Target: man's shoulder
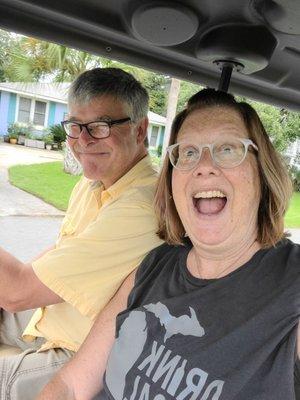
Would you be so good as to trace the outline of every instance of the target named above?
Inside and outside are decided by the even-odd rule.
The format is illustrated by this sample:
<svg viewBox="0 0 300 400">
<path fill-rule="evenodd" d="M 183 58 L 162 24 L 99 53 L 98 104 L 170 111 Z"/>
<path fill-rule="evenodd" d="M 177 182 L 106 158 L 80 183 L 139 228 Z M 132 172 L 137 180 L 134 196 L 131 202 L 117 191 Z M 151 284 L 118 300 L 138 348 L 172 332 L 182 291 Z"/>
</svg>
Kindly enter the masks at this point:
<svg viewBox="0 0 300 400">
<path fill-rule="evenodd" d="M 151 175 L 142 177 L 143 178 L 138 178 L 131 182 L 123 191 L 119 198 L 119 201 L 130 202 L 131 204 L 138 203 L 145 203 L 153 205 L 153 202 L 156 188 L 157 180 L 157 176 L 154 174 Z"/>
</svg>

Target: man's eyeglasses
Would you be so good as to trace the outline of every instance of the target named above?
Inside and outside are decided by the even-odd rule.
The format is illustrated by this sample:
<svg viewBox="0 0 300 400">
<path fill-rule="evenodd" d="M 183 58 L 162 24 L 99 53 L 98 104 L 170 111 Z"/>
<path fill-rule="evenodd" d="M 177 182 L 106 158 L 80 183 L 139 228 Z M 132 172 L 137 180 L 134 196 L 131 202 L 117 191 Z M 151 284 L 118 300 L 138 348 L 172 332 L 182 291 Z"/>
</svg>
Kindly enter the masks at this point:
<svg viewBox="0 0 300 400">
<path fill-rule="evenodd" d="M 117 125 L 132 121 L 130 117 L 126 117 L 121 119 L 115 120 L 106 119 L 101 121 L 92 121 L 84 124 L 72 121 L 62 121 L 61 124 L 66 133 L 67 136 L 73 139 L 78 139 L 81 133 L 83 128 L 85 127 L 90 136 L 96 139 L 100 139 L 107 138 L 110 134 L 110 129 L 113 125 Z"/>
<path fill-rule="evenodd" d="M 167 150 L 171 164 L 176 168 L 180 170 L 191 170 L 197 165 L 201 157 L 202 151 L 205 147 L 209 150 L 214 164 L 222 168 L 233 168 L 241 164 L 245 159 L 249 146 L 252 146 L 258 152 L 258 148 L 251 139 L 237 138 L 223 138 L 225 139 L 220 139 L 210 144 L 202 144 L 198 145 L 185 142 L 179 142 L 168 147 Z"/>
</svg>

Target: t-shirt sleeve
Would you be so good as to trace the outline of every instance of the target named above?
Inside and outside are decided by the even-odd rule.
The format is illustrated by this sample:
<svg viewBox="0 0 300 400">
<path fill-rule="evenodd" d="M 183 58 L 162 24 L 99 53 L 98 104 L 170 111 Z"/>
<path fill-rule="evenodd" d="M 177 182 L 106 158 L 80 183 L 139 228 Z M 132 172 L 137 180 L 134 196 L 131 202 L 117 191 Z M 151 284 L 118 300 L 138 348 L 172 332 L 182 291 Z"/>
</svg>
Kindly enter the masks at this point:
<svg viewBox="0 0 300 400">
<path fill-rule="evenodd" d="M 168 253 L 171 247 L 165 243 L 150 251 L 140 264 L 137 270 L 135 277 L 135 281 L 134 286 L 128 298 L 127 307 L 130 309 L 135 302 L 139 291 L 139 287 L 149 280 L 149 286 L 151 284 L 152 275 L 156 276 L 158 271 L 161 267 L 161 263 L 163 263 L 164 257 L 168 257 Z"/>
<path fill-rule="evenodd" d="M 128 274 L 138 266 L 145 255 L 153 248 L 159 245 L 161 241 L 155 233 L 157 228 L 155 218 L 151 207 L 142 203 L 115 202 L 104 210 L 96 221 L 91 224 L 79 235 L 65 239 L 57 248 L 47 253 L 33 263 L 33 268 L 37 276 L 43 283 L 66 301 L 70 303 L 84 315 L 94 318 L 114 294 Z"/>
</svg>

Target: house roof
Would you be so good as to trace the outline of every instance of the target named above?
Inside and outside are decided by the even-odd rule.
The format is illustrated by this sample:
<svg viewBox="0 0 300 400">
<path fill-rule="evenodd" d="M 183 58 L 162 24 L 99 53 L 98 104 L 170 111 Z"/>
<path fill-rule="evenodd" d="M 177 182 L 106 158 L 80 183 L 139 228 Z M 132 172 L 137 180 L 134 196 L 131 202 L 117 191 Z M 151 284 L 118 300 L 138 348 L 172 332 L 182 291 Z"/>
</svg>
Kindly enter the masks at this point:
<svg viewBox="0 0 300 400">
<path fill-rule="evenodd" d="M 41 83 L 35 82 L 31 83 L 15 82 L 0 82 L 0 90 L 11 92 L 23 95 L 51 101 L 67 104 L 67 97 L 68 89 L 71 83 Z M 157 114 L 153 112 L 149 111 L 148 116 L 150 123 L 158 125 L 165 125 L 166 121 L 166 118 Z"/>
<path fill-rule="evenodd" d="M 67 93 L 70 83 L 41 83 L 33 82 L 35 83 L 13 82 L 0 82 L 0 90 L 7 91 L 19 94 L 26 96 L 35 97 L 46 100 L 58 102 L 62 103 L 67 104 Z"/>
<path fill-rule="evenodd" d="M 166 123 L 166 118 L 160 115 L 150 111 L 149 110 L 148 115 L 149 121 L 153 124 L 161 125 L 165 125 Z"/>
</svg>

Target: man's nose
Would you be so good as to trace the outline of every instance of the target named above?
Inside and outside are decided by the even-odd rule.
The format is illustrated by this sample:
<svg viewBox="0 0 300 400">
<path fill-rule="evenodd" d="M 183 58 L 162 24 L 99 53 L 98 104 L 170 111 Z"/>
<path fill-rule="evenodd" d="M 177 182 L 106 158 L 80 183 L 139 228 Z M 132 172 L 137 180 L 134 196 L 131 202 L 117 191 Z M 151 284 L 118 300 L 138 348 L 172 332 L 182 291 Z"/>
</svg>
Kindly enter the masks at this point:
<svg viewBox="0 0 300 400">
<path fill-rule="evenodd" d="M 90 143 L 95 142 L 96 138 L 95 140 L 89 133 L 86 127 L 87 126 L 82 126 L 81 129 L 80 134 L 78 138 L 78 140 L 80 143 L 81 144 L 86 145 Z"/>
</svg>

